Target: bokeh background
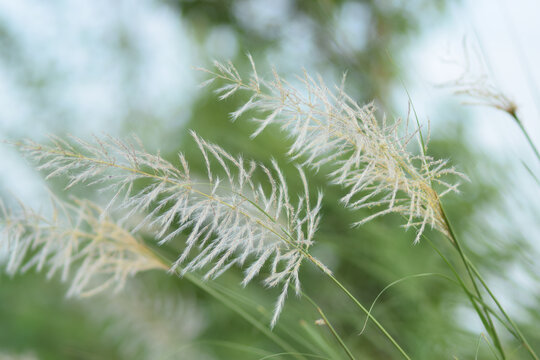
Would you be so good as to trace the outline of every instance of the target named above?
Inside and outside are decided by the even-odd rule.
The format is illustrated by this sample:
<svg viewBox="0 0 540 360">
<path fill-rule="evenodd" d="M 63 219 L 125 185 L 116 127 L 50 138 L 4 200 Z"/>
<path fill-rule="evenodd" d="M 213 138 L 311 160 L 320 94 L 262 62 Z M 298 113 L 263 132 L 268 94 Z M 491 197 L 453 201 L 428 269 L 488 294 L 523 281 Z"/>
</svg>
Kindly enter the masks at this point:
<svg viewBox="0 0 540 360">
<path fill-rule="evenodd" d="M 136 134 L 150 151 L 160 151 L 165 158 L 174 158 L 178 150 L 186 153 L 194 164 L 200 164 L 187 128 L 228 150 L 266 163 L 276 157 L 288 172 L 295 169 L 284 156 L 289 141 L 275 128 L 250 141 L 251 124 L 241 119 L 231 124 L 228 114 L 242 102 L 242 98 L 219 102 L 211 90 L 197 88 L 205 76 L 193 68 L 210 66 L 213 59 L 233 61 L 241 71 L 250 71 L 246 53 L 252 54 L 262 75 L 275 66 L 283 77 L 293 77 L 304 69 L 321 75 L 329 83 L 337 82 L 347 71 L 347 91 L 362 103 L 373 101 L 390 117 L 406 117 L 411 100 L 424 126 L 431 125 L 430 155 L 448 159 L 471 178 L 459 195 L 451 195 L 445 204 L 462 240 L 511 315 L 523 326 L 534 347 L 540 350 L 540 274 L 538 260 L 540 245 L 540 187 L 523 164 L 538 176 L 540 167 L 514 122 L 504 113 L 491 108 L 467 106 L 448 84 L 465 73 L 478 78 L 486 75 L 518 104 L 519 113 L 534 142 L 540 145 L 540 69 L 534 65 L 540 62 L 538 3 L 533 0 L 459 1 L 232 0 L 76 1 L 0 0 L 0 137 L 5 140 L 32 139 L 45 142 L 47 134 L 87 138 L 105 133 L 121 137 Z M 31 272 L 11 278 L 0 272 L 0 359 L 258 359 L 284 351 L 212 296 L 182 279 L 156 272 L 136 276 L 125 291 L 82 300 L 65 298 L 66 287 L 56 279 L 46 280 L 44 275 Z M 326 192 L 322 221 L 314 252 L 368 306 L 387 284 L 405 279 L 382 294 L 373 313 L 416 359 L 492 358 L 482 335 L 483 329 L 459 288 L 437 276 L 403 278 L 422 273 L 448 273 L 447 267 L 428 244 L 413 245 L 414 234 L 399 227 L 401 218 L 388 216 L 353 230 L 349 225 L 364 214 L 344 210 L 337 201 L 344 191 L 328 184 L 323 172 L 309 174 L 312 184 Z M 399 357 L 383 336 L 370 324 L 360 336 L 365 317 L 309 264 L 302 273 L 303 287 L 326 311 L 358 358 L 387 359 Z M 9 145 L 0 144 L 0 197 L 9 204 L 17 199 L 37 209 L 45 208 L 49 189 L 66 198 L 61 181 L 48 182 Z M 305 300 L 290 297 L 275 333 L 288 339 L 300 351 L 342 359 L 343 355 L 326 329 L 315 324 L 318 314 Z M 276 293 L 255 282 L 242 290 L 240 270 L 235 270 L 208 285 L 263 321 L 270 316 Z M 103 196 L 79 187 L 72 194 L 102 201 Z M 430 234 L 439 247 L 452 258 L 444 238 Z M 517 349 L 514 358 L 526 358 L 522 350 Z M 504 335 L 510 347 L 518 345 Z"/>
</svg>

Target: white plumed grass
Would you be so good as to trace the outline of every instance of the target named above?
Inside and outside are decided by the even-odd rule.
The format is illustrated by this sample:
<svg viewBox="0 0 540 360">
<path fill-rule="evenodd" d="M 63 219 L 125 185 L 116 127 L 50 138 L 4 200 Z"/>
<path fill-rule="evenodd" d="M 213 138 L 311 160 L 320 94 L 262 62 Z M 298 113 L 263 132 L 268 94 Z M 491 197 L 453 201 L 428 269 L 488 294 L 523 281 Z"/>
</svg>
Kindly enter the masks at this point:
<svg viewBox="0 0 540 360">
<path fill-rule="evenodd" d="M 235 264 L 244 268 L 243 286 L 247 285 L 267 265 L 264 282 L 267 287 L 282 286 L 271 324 L 275 325 L 290 287 L 300 294 L 299 268 L 306 256 L 324 270 L 330 272 L 308 253 L 318 226 L 322 194 L 318 195 L 315 205 L 311 204 L 307 181 L 302 169 L 298 168 L 305 191 L 296 199 L 291 200 L 285 179 L 275 161 L 270 168 L 231 155 L 218 146 L 209 143 L 192 133 L 206 164 L 207 176 L 203 179 L 193 177 L 184 156 L 179 154 L 180 169 L 159 156 L 147 153 L 139 142 L 129 143 L 110 137 L 99 139 L 92 143 L 74 138 L 70 141 L 54 138 L 52 145 L 41 145 L 29 141 L 18 146 L 31 158 L 39 163 L 39 169 L 47 173 L 47 178 L 64 176 L 69 179 L 68 188 L 79 183 L 92 184 L 113 192 L 107 208 L 122 209 L 125 213 L 122 222 L 137 214 L 144 214 L 144 219 L 133 229 L 134 233 L 143 227 L 152 229 L 159 244 L 171 241 L 182 232 L 188 233 L 184 248 L 169 270 L 184 273 L 205 269 L 204 279 L 215 279 Z M 264 176 L 267 188 L 252 179 L 255 171 Z M 217 166 L 226 174 L 223 179 L 215 175 Z M 137 181 L 144 181 L 144 186 L 135 192 Z"/>
<path fill-rule="evenodd" d="M 46 271 L 49 278 L 60 272 L 62 281 L 67 281 L 71 276 L 71 285 L 68 290 L 68 296 L 81 297 L 90 296 L 112 288 L 117 291 L 122 289 L 128 277 L 142 271 L 166 268 L 145 245 L 142 241 L 117 224 L 96 205 L 88 201 L 76 201 L 73 205 L 52 198 L 53 210 L 51 216 L 45 216 L 21 205 L 20 211 L 14 212 L 3 207 L 0 228 L 2 232 L 2 250 L 7 256 L 6 268 L 9 274 L 22 273 L 34 268 L 38 271 Z"/>
<path fill-rule="evenodd" d="M 419 129 L 411 133 L 405 128 L 401 119 L 390 121 L 383 117 L 380 121 L 376 115 L 376 108 L 372 103 L 362 106 L 345 93 L 343 85 L 330 89 L 320 77 L 314 78 L 305 72 L 298 80 L 302 86 L 297 87 L 280 77 L 274 69 L 272 79 L 267 81 L 258 76 L 253 59 L 249 56 L 253 70 L 247 81 L 242 77 L 232 63 L 214 62 L 215 70 L 200 69 L 212 76 L 203 85 L 219 80 L 225 84 L 216 90 L 220 99 L 225 99 L 242 90 L 250 95 L 249 100 L 230 116 L 234 120 L 249 110 L 254 110 L 260 118 L 251 118 L 259 125 L 252 136 L 256 136 L 271 124 L 277 124 L 294 139 L 288 154 L 294 159 L 302 159 L 304 163 L 317 169 L 324 164 L 330 164 L 334 167 L 330 175 L 333 182 L 347 187 L 348 193 L 342 199 L 343 203 L 352 209 L 370 208 L 377 209 L 374 214 L 355 223 L 360 225 L 379 216 L 390 213 L 398 213 L 408 218 L 405 228 L 414 227 L 418 229 L 414 242 L 418 242 L 426 226 L 430 225 L 449 237 L 439 198 L 450 192 L 456 192 L 459 184 L 444 180 L 445 175 L 454 175 L 466 179 L 465 175 L 448 166 L 446 160 L 437 160 L 424 155 L 425 145 L 421 154 L 415 155 L 408 149 L 410 141 L 418 135 Z M 434 189 L 434 183 L 443 189 L 438 194 Z"/>
</svg>

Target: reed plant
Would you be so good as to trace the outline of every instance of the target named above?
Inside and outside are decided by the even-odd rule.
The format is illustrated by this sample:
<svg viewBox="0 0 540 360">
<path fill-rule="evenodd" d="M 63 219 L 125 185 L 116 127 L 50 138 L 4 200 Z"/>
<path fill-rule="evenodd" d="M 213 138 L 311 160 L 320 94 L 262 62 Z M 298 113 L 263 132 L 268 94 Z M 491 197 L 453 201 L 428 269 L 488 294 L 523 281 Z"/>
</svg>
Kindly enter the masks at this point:
<svg viewBox="0 0 540 360">
<path fill-rule="evenodd" d="M 41 144 L 28 140 L 14 144 L 50 178 L 66 179 L 66 190 L 77 185 L 104 192 L 109 200 L 101 207 L 85 199 L 68 201 L 53 200 L 53 215 L 45 216 L 21 205 L 19 212 L 3 207 L 2 242 L 8 256 L 7 271 L 13 274 L 33 268 L 47 270 L 48 277 L 60 272 L 62 280 L 72 279 L 68 294 L 72 296 L 89 296 L 105 291 L 122 289 L 128 277 L 149 270 L 161 270 L 186 278 L 235 312 L 283 349 L 284 353 L 295 358 L 326 357 L 318 353 L 308 354 L 297 351 L 286 338 L 270 330 L 277 325 L 290 291 L 311 303 L 320 317 L 319 323 L 333 336 L 342 353 L 330 357 L 358 358 L 330 319 L 340 309 L 319 306 L 310 295 L 317 289 L 302 288 L 300 273 L 304 263 L 310 263 L 320 270 L 318 276 L 332 282 L 381 333 L 400 356 L 407 359 L 415 358 L 354 294 L 312 251 L 317 245 L 317 229 L 324 220 L 321 216 L 323 193 L 310 187 L 306 171 L 325 172 L 329 182 L 346 190 L 340 202 L 355 215 L 368 208 L 370 215 L 357 218 L 351 226 L 360 226 L 383 215 L 396 214 L 404 219 L 402 228 L 415 230 L 414 244 L 427 242 L 447 265 L 486 330 L 494 358 L 505 359 L 509 357 L 504 340 L 499 334 L 503 329 L 515 337 L 533 359 L 539 358 L 517 325 L 509 316 L 468 255 L 443 206 L 442 198 L 459 191 L 459 184 L 469 179 L 446 161 L 428 156 L 429 136 L 423 131 L 418 119 L 388 119 L 378 111 L 373 103 L 361 105 L 345 92 L 345 80 L 337 87 L 328 87 L 321 77 L 312 77 L 307 72 L 293 80 L 283 79 L 275 69 L 269 81 L 260 76 L 250 55 L 251 73 L 243 77 L 233 64 L 216 62 L 213 69 L 201 69 L 210 77 L 203 85 L 219 83 L 216 93 L 222 101 L 244 91 L 249 99 L 230 115 L 234 121 L 250 113 L 258 128 L 252 134 L 255 138 L 269 126 L 278 125 L 292 141 L 287 157 L 296 164 L 303 191 L 297 195 L 290 192 L 281 163 L 261 164 L 231 153 L 191 132 L 192 140 L 205 164 L 205 176 L 193 173 L 185 156 L 180 153 L 175 164 L 147 151 L 138 139 L 122 140 L 107 136 L 89 141 L 78 138 L 51 137 L 50 144 Z M 203 281 L 219 278 L 233 266 L 243 270 L 242 286 L 247 286 L 254 278 L 260 278 L 266 287 L 280 289 L 269 324 L 254 317 Z M 428 227 L 440 233 L 454 251 L 461 264 L 456 264 L 441 251 L 441 240 L 427 237 Z M 172 242 L 179 249 L 172 260 L 164 255 L 161 249 Z M 151 234 L 154 242 L 143 241 L 138 233 Z M 184 235 L 183 244 L 177 244 Z"/>
<path fill-rule="evenodd" d="M 302 158 L 303 164 L 319 169 L 321 165 L 332 161 L 333 165 L 329 177 L 333 183 L 346 187 L 347 195 L 342 198 L 342 202 L 353 211 L 364 207 L 381 209 L 353 225 L 360 225 L 379 216 L 391 213 L 397 213 L 407 220 L 404 228 L 417 227 L 416 244 L 421 238 L 428 223 L 449 240 L 457 252 L 466 271 L 469 283 L 460 275 L 449 261 L 444 259 L 453 272 L 483 324 L 500 358 L 505 359 L 506 354 L 492 318 L 496 317 L 519 341 L 534 359 L 538 357 L 514 321 L 510 318 L 465 252 L 444 209 L 441 198 L 451 192 L 457 192 L 459 183 L 448 182 L 443 176 L 452 175 L 467 180 L 467 176 L 447 166 L 447 161 L 434 159 L 426 155 L 427 146 L 417 117 L 417 127 L 412 133 L 408 133 L 408 121 L 404 132 L 399 119 L 389 123 L 384 116 L 380 122 L 375 115 L 376 109 L 372 103 L 361 106 L 343 91 L 343 85 L 330 89 L 319 76 L 316 80 L 306 73 L 297 79 L 302 88 L 296 87 L 283 78 L 274 69 L 272 79 L 268 82 L 259 77 L 253 59 L 249 56 L 252 72 L 246 81 L 232 64 L 214 63 L 215 70 L 200 69 L 211 75 L 206 84 L 218 80 L 225 83 L 216 90 L 222 100 L 240 91 L 247 91 L 250 99 L 230 116 L 234 120 L 248 110 L 254 110 L 263 115 L 262 119 L 251 118 L 260 125 L 252 136 L 257 136 L 268 124 L 276 123 L 295 140 L 288 151 L 292 159 Z M 516 114 L 516 106 L 505 96 L 492 88 L 464 86 L 461 92 L 508 113 L 516 120 L 537 155 L 537 151 Z M 409 141 L 416 137 L 421 148 L 416 156 L 408 150 Z M 483 300 L 486 293 L 496 305 L 497 313 Z M 439 255 L 443 256 L 434 243 L 430 241 Z"/>
</svg>

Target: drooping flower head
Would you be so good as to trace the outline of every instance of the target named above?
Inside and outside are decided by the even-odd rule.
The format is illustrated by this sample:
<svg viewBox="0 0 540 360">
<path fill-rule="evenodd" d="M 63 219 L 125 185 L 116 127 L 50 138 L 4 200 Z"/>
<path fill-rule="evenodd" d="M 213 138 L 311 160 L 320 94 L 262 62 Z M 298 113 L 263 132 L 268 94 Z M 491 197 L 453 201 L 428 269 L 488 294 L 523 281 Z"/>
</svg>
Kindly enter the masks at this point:
<svg viewBox="0 0 540 360">
<path fill-rule="evenodd" d="M 71 142 L 55 138 L 52 145 L 43 145 L 30 142 L 18 145 L 31 158 L 40 164 L 39 169 L 48 173 L 48 177 L 66 176 L 69 180 L 67 188 L 79 183 L 93 184 L 111 191 L 110 202 L 105 209 L 115 208 L 124 211 L 123 223 L 136 215 L 143 217 L 134 228 L 133 233 L 144 227 L 152 230 L 160 245 L 170 241 L 187 232 L 184 248 L 169 270 L 181 273 L 205 269 L 204 279 L 216 278 L 235 264 L 245 269 L 242 285 L 246 285 L 268 264 L 264 282 L 268 287 L 282 286 L 272 321 L 274 326 L 291 285 L 300 294 L 299 268 L 306 255 L 320 267 L 329 271 L 308 253 L 318 226 L 322 194 L 312 206 L 306 178 L 300 166 L 299 173 L 304 186 L 303 194 L 296 199 L 290 198 L 286 181 L 277 163 L 273 162 L 271 168 L 233 156 L 218 146 L 205 141 L 193 133 L 193 137 L 206 164 L 206 177 L 193 175 L 184 156 L 179 154 L 179 168 L 157 155 L 149 154 L 137 141 L 130 143 L 110 137 L 97 140 L 93 143 L 74 138 Z M 265 183 L 254 182 L 253 175 L 257 172 L 265 177 Z M 223 179 L 216 175 L 218 167 L 223 174 Z M 136 183 L 144 185 L 139 189 Z"/>
</svg>

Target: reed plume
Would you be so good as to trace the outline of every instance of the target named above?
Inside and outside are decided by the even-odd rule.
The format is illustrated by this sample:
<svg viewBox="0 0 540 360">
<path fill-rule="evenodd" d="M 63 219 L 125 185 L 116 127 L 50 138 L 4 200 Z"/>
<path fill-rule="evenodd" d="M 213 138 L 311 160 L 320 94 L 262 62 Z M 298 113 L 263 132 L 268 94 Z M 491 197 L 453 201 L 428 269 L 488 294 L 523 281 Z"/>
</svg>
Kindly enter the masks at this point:
<svg viewBox="0 0 540 360">
<path fill-rule="evenodd" d="M 467 99 L 464 103 L 471 105 L 478 105 L 491 107 L 506 112 L 511 116 L 515 116 L 517 112 L 517 104 L 512 100 L 493 83 L 487 74 L 474 75 L 465 70 L 462 75 L 457 79 L 442 85 L 453 89 L 455 95 L 462 96 Z"/>
<path fill-rule="evenodd" d="M 34 268 L 38 271 L 47 270 L 47 278 L 59 273 L 62 281 L 66 281 L 71 277 L 71 285 L 68 290 L 68 296 L 82 297 L 94 295 L 112 288 L 117 291 L 123 288 L 127 278 L 139 272 L 154 269 L 164 269 L 164 265 L 155 258 L 154 254 L 134 235 L 117 224 L 96 205 L 88 201 L 77 200 L 72 204 L 52 199 L 53 214 L 48 217 L 22 205 L 19 212 L 10 211 L 3 205 L 0 226 L 2 233 L 2 248 L 7 257 L 6 269 L 9 274 L 22 273 Z"/>
<path fill-rule="evenodd" d="M 374 208 L 377 212 L 353 224 L 361 225 L 379 216 L 391 213 L 403 214 L 407 219 L 405 228 L 414 227 L 418 229 L 414 243 L 418 242 L 427 224 L 450 237 L 449 231 L 440 204 L 440 198 L 450 192 L 457 192 L 459 183 L 445 180 L 447 174 L 466 179 L 465 175 L 448 166 L 447 160 L 438 160 L 424 154 L 427 144 L 422 142 L 421 154 L 414 154 L 408 149 L 410 142 L 418 135 L 420 128 L 412 132 L 402 129 L 405 122 L 401 119 L 390 121 L 384 116 L 379 120 L 373 103 L 361 106 L 344 91 L 344 82 L 332 89 L 327 86 L 320 76 L 313 78 L 306 72 L 296 80 L 301 86 L 297 86 L 281 78 L 274 69 L 271 80 L 265 80 L 258 75 L 253 59 L 249 57 L 253 70 L 247 81 L 242 77 L 232 63 L 214 63 L 214 70 L 201 69 L 211 76 L 203 85 L 219 80 L 225 84 L 216 90 L 221 101 L 242 90 L 250 95 L 249 100 L 231 115 L 233 121 L 249 110 L 255 111 L 259 117 L 251 118 L 259 125 L 252 136 L 256 136 L 271 124 L 277 124 L 294 139 L 288 154 L 294 159 L 302 159 L 304 163 L 316 169 L 326 164 L 332 166 L 330 177 L 334 183 L 344 186 L 348 191 L 341 201 L 351 209 Z M 435 191 L 434 186 L 441 188 L 440 192 Z"/>
<path fill-rule="evenodd" d="M 40 164 L 38 168 L 48 174 L 47 178 L 61 176 L 69 178 L 67 188 L 79 183 L 92 184 L 112 191 L 111 200 L 103 212 L 113 208 L 125 211 L 121 224 L 136 214 L 145 215 L 132 232 L 136 232 L 143 227 L 151 229 L 160 245 L 171 241 L 184 231 L 188 233 L 184 248 L 169 270 L 182 273 L 206 269 L 204 279 L 216 278 L 234 265 L 244 268 L 243 286 L 247 285 L 268 263 L 268 272 L 263 280 L 267 287 L 282 286 L 272 321 L 274 327 L 291 285 L 299 295 L 301 291 L 299 269 L 308 252 L 318 225 L 322 197 L 321 193 L 312 207 L 306 178 L 302 170 L 298 168 L 305 189 L 295 202 L 290 198 L 286 181 L 276 162 L 269 168 L 257 163 L 244 161 L 242 157 L 234 157 L 218 146 L 205 141 L 192 133 L 206 164 L 207 176 L 201 179 L 192 175 L 185 157 L 179 153 L 179 169 L 160 156 L 148 153 L 138 141 L 126 142 L 110 137 L 98 139 L 93 143 L 74 138 L 70 141 L 53 137 L 53 145 L 43 145 L 28 141 L 19 145 L 20 149 Z M 252 180 L 255 171 L 265 177 L 268 188 Z M 214 175 L 217 166 L 224 172 L 224 178 Z M 310 260 L 329 272 L 321 263 L 309 255 Z M 136 190 L 136 182 L 144 182 L 143 188 Z M 191 255 L 196 248 L 197 254 Z"/>
</svg>

